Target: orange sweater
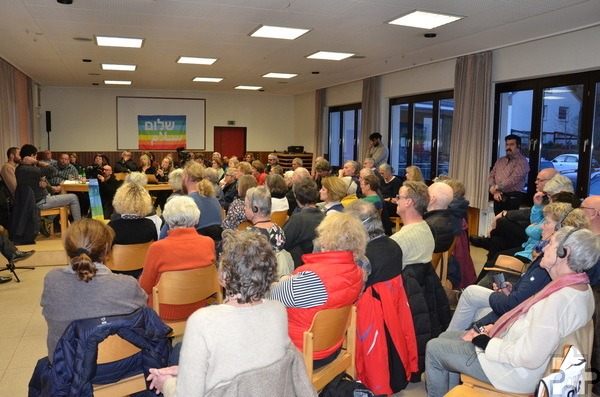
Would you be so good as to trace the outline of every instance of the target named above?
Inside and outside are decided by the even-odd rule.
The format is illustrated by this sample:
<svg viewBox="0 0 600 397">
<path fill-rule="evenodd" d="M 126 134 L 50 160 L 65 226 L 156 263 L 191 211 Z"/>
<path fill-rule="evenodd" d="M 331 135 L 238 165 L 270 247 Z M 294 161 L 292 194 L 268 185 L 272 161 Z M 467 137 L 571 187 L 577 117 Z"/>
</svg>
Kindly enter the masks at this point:
<svg viewBox="0 0 600 397">
<path fill-rule="evenodd" d="M 194 227 L 169 230 L 167 238 L 153 243 L 148 250 L 142 274 L 139 279 L 140 286 L 148 295 L 148 306 L 152 307 L 152 289 L 158 282 L 162 273 L 167 271 L 186 270 L 209 266 L 215 262 L 215 247 L 212 239 L 198 234 Z M 161 318 L 172 320 L 185 319 L 199 308 L 204 306 L 204 302 L 180 306 L 166 305 L 161 305 L 160 310 Z"/>
</svg>

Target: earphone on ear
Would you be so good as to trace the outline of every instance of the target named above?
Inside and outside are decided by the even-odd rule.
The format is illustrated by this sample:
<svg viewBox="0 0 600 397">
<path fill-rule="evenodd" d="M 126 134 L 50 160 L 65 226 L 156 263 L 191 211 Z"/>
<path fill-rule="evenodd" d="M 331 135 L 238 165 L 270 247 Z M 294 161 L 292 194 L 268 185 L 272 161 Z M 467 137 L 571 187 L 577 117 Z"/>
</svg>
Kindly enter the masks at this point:
<svg viewBox="0 0 600 397">
<path fill-rule="evenodd" d="M 563 240 L 559 245 L 557 248 L 557 257 L 562 259 L 566 257 L 567 256 L 567 252 L 565 246 L 566 243 L 569 237 L 577 231 L 581 229 L 579 228 L 575 228 L 567 233 L 567 234 Z"/>
</svg>

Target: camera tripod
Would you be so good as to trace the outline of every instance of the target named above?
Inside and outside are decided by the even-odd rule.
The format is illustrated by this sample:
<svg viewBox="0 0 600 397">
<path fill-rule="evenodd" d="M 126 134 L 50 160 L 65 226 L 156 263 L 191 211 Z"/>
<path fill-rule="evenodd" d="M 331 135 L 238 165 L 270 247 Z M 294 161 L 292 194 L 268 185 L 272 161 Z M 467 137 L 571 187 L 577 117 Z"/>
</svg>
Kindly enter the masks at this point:
<svg viewBox="0 0 600 397">
<path fill-rule="evenodd" d="M 0 272 L 5 271 L 10 271 L 18 283 L 20 280 L 15 270 L 23 269 L 28 270 L 33 270 L 36 268 L 34 267 L 25 267 L 27 266 L 19 267 L 15 266 L 14 261 L 13 263 L 12 261 L 7 264 L 5 268 L 1 269 L 0 268 Z"/>
</svg>

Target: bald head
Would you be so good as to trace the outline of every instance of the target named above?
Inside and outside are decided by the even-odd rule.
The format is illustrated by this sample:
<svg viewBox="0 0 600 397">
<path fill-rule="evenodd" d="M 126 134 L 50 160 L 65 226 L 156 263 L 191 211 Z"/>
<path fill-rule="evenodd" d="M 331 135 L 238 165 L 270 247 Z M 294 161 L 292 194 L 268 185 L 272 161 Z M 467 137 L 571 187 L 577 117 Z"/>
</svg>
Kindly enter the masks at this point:
<svg viewBox="0 0 600 397">
<path fill-rule="evenodd" d="M 535 181 L 536 189 L 539 192 L 543 192 L 545 187 L 546 183 L 556 175 L 560 172 L 554 168 L 545 168 L 540 171 L 537 176 L 536 183 Z"/>
<path fill-rule="evenodd" d="M 429 200 L 428 209 L 429 211 L 434 210 L 440 210 L 447 209 L 449 205 L 453 198 L 453 192 L 452 188 L 448 185 L 442 182 L 437 182 L 428 187 Z"/>
<path fill-rule="evenodd" d="M 596 234 L 600 235 L 600 196 L 590 196 L 585 199 L 582 203 L 580 208 L 581 208 L 590 221 L 590 229 Z"/>
</svg>

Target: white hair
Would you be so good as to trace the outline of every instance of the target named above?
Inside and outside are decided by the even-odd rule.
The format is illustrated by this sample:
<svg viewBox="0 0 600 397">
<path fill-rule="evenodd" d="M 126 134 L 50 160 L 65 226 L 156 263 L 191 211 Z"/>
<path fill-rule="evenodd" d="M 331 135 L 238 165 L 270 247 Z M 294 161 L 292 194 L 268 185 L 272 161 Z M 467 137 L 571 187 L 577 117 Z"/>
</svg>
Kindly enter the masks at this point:
<svg viewBox="0 0 600 397">
<path fill-rule="evenodd" d="M 165 221 L 170 229 L 194 227 L 199 223 L 201 213 L 193 199 L 187 196 L 175 196 L 166 203 L 164 211 L 162 213 Z"/>
</svg>

